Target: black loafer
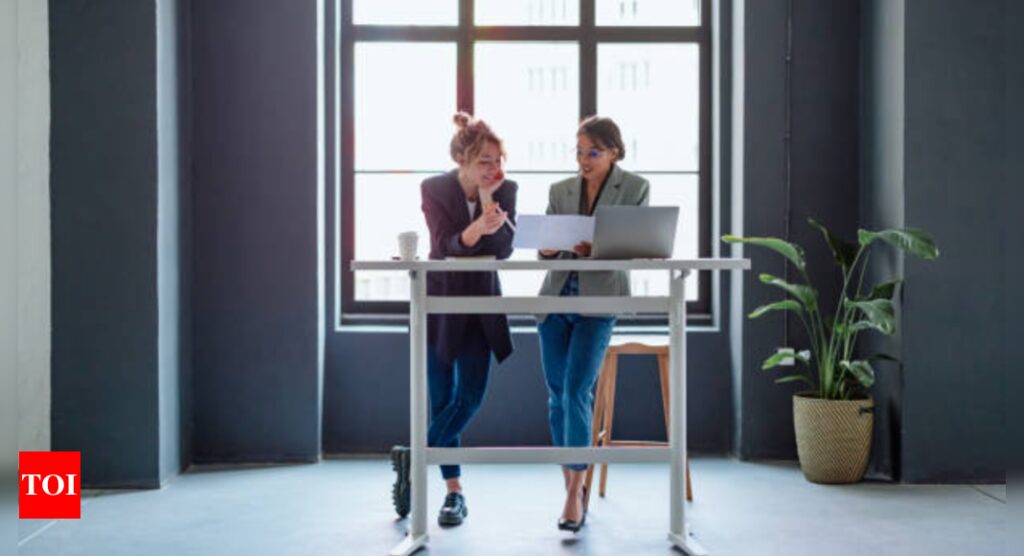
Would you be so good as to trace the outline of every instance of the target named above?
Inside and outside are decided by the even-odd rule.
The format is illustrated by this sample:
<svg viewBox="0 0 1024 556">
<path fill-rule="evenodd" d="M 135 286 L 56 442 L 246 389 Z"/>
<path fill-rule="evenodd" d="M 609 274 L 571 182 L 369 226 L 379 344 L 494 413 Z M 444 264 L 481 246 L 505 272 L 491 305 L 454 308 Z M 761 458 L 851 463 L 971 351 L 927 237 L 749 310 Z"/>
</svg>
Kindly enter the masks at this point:
<svg viewBox="0 0 1024 556">
<path fill-rule="evenodd" d="M 390 455 L 393 469 L 396 474 L 396 479 L 392 489 L 392 501 L 396 512 L 400 518 L 404 518 L 410 513 L 410 455 L 409 448 L 404 446 L 396 446 L 392 448 Z"/>
<path fill-rule="evenodd" d="M 464 497 L 461 493 L 453 492 L 446 496 L 444 504 L 439 512 L 438 521 L 439 525 L 444 526 L 459 526 L 468 515 L 468 511 Z"/>
</svg>

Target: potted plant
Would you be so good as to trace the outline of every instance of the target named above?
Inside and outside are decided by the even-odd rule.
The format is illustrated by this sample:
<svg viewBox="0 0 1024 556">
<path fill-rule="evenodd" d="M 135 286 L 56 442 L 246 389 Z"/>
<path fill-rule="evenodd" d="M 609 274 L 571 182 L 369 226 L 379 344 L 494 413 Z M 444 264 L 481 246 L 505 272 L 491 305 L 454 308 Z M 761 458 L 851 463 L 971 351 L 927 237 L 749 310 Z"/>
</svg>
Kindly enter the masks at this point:
<svg viewBox="0 0 1024 556">
<path fill-rule="evenodd" d="M 825 226 L 809 218 L 809 223 L 822 233 L 842 274 L 842 287 L 832 314 L 824 314 L 818 292 L 809 279 L 804 250 L 798 245 L 773 237 L 749 237 L 723 236 L 724 242 L 749 244 L 778 252 L 796 268 L 803 283 L 790 283 L 770 274 L 759 274 L 760 281 L 788 293 L 787 298 L 758 307 L 748 315 L 751 320 L 777 310 L 797 313 L 806 331 L 811 346 L 805 351 L 780 351 L 765 359 L 761 369 L 776 369 L 788 358 L 803 364 L 799 371 L 776 378 L 777 383 L 803 382 L 810 388 L 793 396 L 795 434 L 801 467 L 808 480 L 819 483 L 850 483 L 862 480 L 867 465 L 871 446 L 874 403 L 868 391 L 876 380 L 872 361 L 896 359 L 884 354 L 861 356 L 856 353 L 857 341 L 861 332 L 874 331 L 891 336 L 897 330 L 893 298 L 901 279 L 896 278 L 869 288 L 863 284 L 872 246 L 883 243 L 927 260 L 936 259 L 939 253 L 934 241 L 923 231 L 911 229 L 859 230 L 857 245 L 834 236 Z"/>
</svg>

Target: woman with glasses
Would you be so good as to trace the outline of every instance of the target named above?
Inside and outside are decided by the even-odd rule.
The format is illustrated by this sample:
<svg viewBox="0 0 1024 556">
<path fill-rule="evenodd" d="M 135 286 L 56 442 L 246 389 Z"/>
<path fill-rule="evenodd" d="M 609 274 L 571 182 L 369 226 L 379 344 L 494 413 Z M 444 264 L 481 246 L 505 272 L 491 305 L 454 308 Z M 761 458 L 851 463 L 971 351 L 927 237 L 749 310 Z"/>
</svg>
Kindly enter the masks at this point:
<svg viewBox="0 0 1024 556">
<path fill-rule="evenodd" d="M 586 447 L 590 445 L 593 407 L 593 389 L 611 338 L 615 316 L 583 316 L 579 314 L 549 314 L 538 316 L 543 368 L 548 389 L 549 423 L 554 446 Z M 553 184 L 549 191 L 548 214 L 575 214 L 592 216 L 599 205 L 625 205 L 646 206 L 649 201 L 649 182 L 642 177 L 624 170 L 616 163 L 625 157 L 625 149 L 619 128 L 611 119 L 593 116 L 582 121 L 577 132 L 576 156 L 579 167 L 579 175 Z M 595 271 L 579 272 L 549 271 L 542 286 L 541 296 L 630 296 L 629 275 L 624 271 Z M 567 497 L 558 524 L 559 529 L 577 532 L 585 523 L 583 485 L 587 464 L 570 464 L 562 467 Z M 570 251 L 540 250 L 539 257 L 549 259 L 569 259 L 590 256 L 591 244 L 583 241 Z"/>
<path fill-rule="evenodd" d="M 504 179 L 502 168 L 505 155 L 502 141 L 484 121 L 461 112 L 453 116 L 457 129 L 450 143 L 450 154 L 457 167 L 449 172 L 426 179 L 421 185 L 422 208 L 430 233 L 430 259 L 467 256 L 489 256 L 506 260 L 511 254 L 516 205 L 517 183 Z M 428 317 L 427 373 L 430 403 L 428 445 L 432 447 L 459 447 L 462 433 L 479 408 L 488 383 L 492 353 L 499 364 L 514 351 L 506 315 L 432 314 Z M 437 296 L 501 296 L 501 286 L 496 272 L 433 272 L 427 274 L 427 294 Z M 459 465 L 441 465 L 441 473 L 446 483 L 447 495 L 437 518 L 441 526 L 460 525 L 468 513 L 460 479 L 461 471 Z M 408 451 L 400 450 L 393 458 L 400 475 L 395 490 L 399 508 L 408 508 Z"/>
</svg>

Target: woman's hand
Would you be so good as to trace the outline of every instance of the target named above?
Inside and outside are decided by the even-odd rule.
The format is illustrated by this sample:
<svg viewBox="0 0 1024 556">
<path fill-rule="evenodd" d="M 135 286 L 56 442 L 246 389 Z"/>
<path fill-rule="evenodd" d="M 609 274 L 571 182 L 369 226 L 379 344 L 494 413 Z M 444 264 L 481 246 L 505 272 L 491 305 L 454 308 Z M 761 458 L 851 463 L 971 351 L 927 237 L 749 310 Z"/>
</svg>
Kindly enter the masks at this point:
<svg viewBox="0 0 1024 556">
<path fill-rule="evenodd" d="M 463 232 L 461 237 L 462 243 L 468 247 L 475 246 L 483 236 L 491 235 L 498 231 L 504 224 L 507 218 L 507 212 L 502 210 L 499 203 L 494 203 L 486 210 L 484 210 L 480 217 L 471 223 Z"/>
<path fill-rule="evenodd" d="M 507 216 L 507 212 L 502 210 L 499 203 L 493 203 L 487 210 L 483 212 L 477 220 L 480 223 L 482 235 L 490 235 L 498 231 L 506 221 Z"/>
<path fill-rule="evenodd" d="M 489 183 L 482 184 L 479 188 L 479 194 L 485 214 L 491 207 L 494 203 L 493 198 L 494 194 L 498 191 L 504 182 L 504 172 L 499 168 L 497 172 Z"/>
<path fill-rule="evenodd" d="M 592 245 L 591 242 L 584 241 L 577 244 L 573 247 L 573 251 L 579 256 L 584 257 L 589 257 L 591 254 L 591 249 Z"/>
</svg>

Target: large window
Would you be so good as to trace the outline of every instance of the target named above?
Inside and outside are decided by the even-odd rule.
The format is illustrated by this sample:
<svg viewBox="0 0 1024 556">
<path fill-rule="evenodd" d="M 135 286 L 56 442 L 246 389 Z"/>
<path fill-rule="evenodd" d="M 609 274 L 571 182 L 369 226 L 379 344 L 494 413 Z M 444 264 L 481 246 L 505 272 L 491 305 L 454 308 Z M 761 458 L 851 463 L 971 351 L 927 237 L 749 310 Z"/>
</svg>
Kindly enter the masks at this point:
<svg viewBox="0 0 1024 556">
<path fill-rule="evenodd" d="M 409 283 L 406 273 L 354 273 L 347 269 L 352 259 L 387 259 L 396 253 L 396 235 L 414 229 L 421 237 L 420 256 L 427 256 L 429 237 L 420 208 L 419 185 L 425 177 L 452 169 L 447 145 L 454 130 L 450 116 L 461 109 L 487 120 L 507 144 L 507 176 L 519 183 L 518 213 L 541 214 L 545 211 L 549 184 L 575 174 L 575 129 L 582 118 L 595 113 L 616 119 L 623 131 L 627 154 L 621 165 L 650 179 L 652 205 L 681 207 L 675 257 L 688 258 L 710 255 L 710 53 L 708 0 L 339 0 L 337 17 L 334 131 L 336 160 L 329 215 L 332 299 L 336 323 L 402 320 L 408 309 Z M 709 314 L 710 278 L 696 273 L 688 281 L 689 311 L 698 319 Z M 543 274 L 516 272 L 501 275 L 505 295 L 530 295 L 538 292 Z M 635 295 L 667 295 L 668 272 L 634 272 L 631 281 Z M 515 252 L 514 258 L 535 259 L 533 250 Z"/>
</svg>

